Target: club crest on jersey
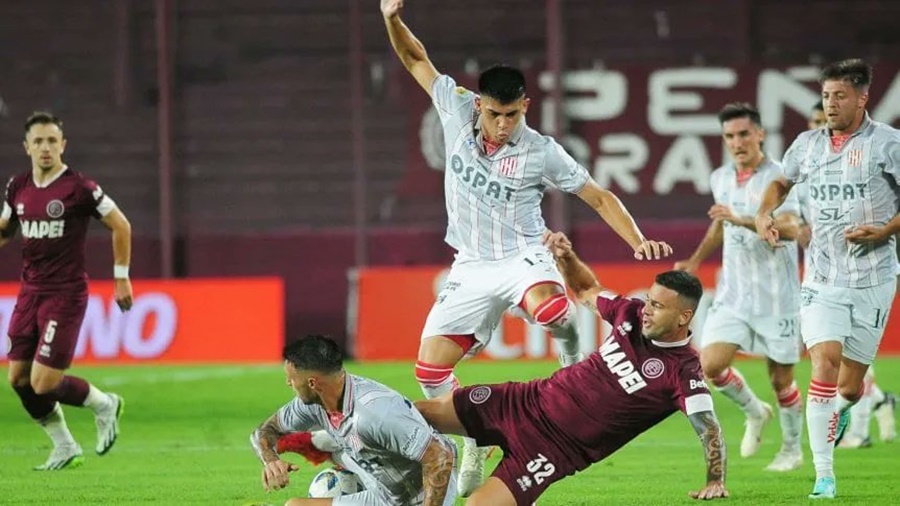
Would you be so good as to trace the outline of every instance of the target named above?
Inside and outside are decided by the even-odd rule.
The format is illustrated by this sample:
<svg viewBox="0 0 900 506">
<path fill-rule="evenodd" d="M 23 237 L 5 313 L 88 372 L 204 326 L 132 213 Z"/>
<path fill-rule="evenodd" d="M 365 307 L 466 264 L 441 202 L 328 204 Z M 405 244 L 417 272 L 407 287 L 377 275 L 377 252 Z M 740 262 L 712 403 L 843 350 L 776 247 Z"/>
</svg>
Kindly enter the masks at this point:
<svg viewBox="0 0 900 506">
<path fill-rule="evenodd" d="M 508 177 L 512 177 L 515 175 L 517 168 L 517 156 L 510 156 L 502 159 L 498 162 L 498 173 L 503 176 Z"/>
<path fill-rule="evenodd" d="M 50 201 L 47 205 L 46 210 L 47 215 L 51 218 L 57 218 L 61 217 L 64 213 L 65 209 L 63 203 L 59 200 L 55 199 Z"/>
<path fill-rule="evenodd" d="M 469 394 L 469 400 L 474 404 L 482 404 L 488 400 L 491 394 L 491 390 L 490 387 L 484 386 L 479 386 L 472 389 Z"/>
<path fill-rule="evenodd" d="M 847 156 L 848 166 L 851 167 L 860 167 L 862 162 L 863 154 L 862 149 L 853 149 L 848 152 Z"/>
<path fill-rule="evenodd" d="M 641 370 L 642 374 L 645 378 L 652 379 L 658 378 L 664 373 L 665 369 L 664 363 L 659 359 L 655 358 L 651 358 L 642 363 Z"/>
</svg>

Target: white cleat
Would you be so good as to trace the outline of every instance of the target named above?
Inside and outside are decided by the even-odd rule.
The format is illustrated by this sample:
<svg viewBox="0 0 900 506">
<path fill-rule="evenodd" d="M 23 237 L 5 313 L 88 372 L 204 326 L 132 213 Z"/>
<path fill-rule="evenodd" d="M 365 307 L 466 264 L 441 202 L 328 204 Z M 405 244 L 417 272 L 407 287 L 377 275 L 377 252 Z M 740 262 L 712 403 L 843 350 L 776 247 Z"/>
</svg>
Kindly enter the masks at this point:
<svg viewBox="0 0 900 506">
<path fill-rule="evenodd" d="M 112 447 L 117 440 L 119 428 L 119 420 L 123 413 L 125 404 L 123 398 L 118 395 L 113 393 L 106 394 L 111 398 L 110 407 L 95 414 L 95 421 L 97 429 L 97 444 L 95 450 L 98 455 L 105 455 Z"/>
<path fill-rule="evenodd" d="M 745 423 L 745 432 L 741 444 L 740 453 L 742 457 L 748 457 L 756 454 L 761 445 L 761 433 L 764 428 L 773 418 L 773 411 L 771 405 L 761 402 L 763 410 L 763 417 L 748 417 Z"/>
<path fill-rule="evenodd" d="M 574 355 L 569 355 L 560 353 L 558 357 L 560 364 L 563 368 L 573 365 L 583 360 L 584 360 L 584 354 L 580 352 Z"/>
<path fill-rule="evenodd" d="M 895 414 L 896 399 L 894 394 L 889 392 L 885 394 L 885 400 L 873 409 L 874 414 L 879 428 L 880 438 L 883 442 L 893 441 L 897 438 Z"/>
<path fill-rule="evenodd" d="M 482 484 L 485 464 L 488 448 L 480 448 L 473 444 L 465 444 L 463 449 L 457 486 L 458 495 L 462 497 L 468 497 Z"/>
<path fill-rule="evenodd" d="M 76 443 L 71 444 L 55 446 L 45 463 L 39 466 L 32 468 L 37 471 L 49 471 L 76 468 L 83 464 L 84 460 L 81 447 Z"/>
<path fill-rule="evenodd" d="M 789 451 L 781 450 L 775 457 L 771 463 L 765 468 L 766 471 L 779 472 L 786 472 L 795 470 L 801 467 L 803 460 L 802 453 L 799 451 Z"/>
<path fill-rule="evenodd" d="M 872 443 L 869 437 L 863 437 L 853 434 L 847 434 L 840 442 L 837 446 L 838 448 L 849 449 L 855 449 L 868 448 L 872 446 Z"/>
</svg>

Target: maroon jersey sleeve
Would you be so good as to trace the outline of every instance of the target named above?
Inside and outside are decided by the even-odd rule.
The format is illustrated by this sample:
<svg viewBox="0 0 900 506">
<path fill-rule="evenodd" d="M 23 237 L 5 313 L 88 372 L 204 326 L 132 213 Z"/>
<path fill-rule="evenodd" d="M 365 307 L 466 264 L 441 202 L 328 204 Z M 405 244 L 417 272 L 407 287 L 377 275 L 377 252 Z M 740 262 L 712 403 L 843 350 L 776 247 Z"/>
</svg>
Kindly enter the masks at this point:
<svg viewBox="0 0 900 506">
<path fill-rule="evenodd" d="M 692 350 L 685 350 L 686 357 L 679 361 L 680 365 L 677 371 L 675 390 L 675 401 L 683 412 L 688 415 L 701 411 L 709 411 L 713 410 L 712 398 L 704 378 L 698 357 Z"/>
<path fill-rule="evenodd" d="M 635 299 L 627 298 L 612 293 L 612 292 L 602 291 L 597 298 L 596 303 L 600 316 L 610 324 L 618 320 L 627 319 L 624 314 L 636 301 Z"/>
<path fill-rule="evenodd" d="M 94 181 L 81 175 L 81 190 L 82 194 L 80 200 L 82 206 L 83 204 L 86 214 L 98 219 L 102 219 L 115 205 L 111 199 L 107 196 L 99 185 Z"/>
</svg>

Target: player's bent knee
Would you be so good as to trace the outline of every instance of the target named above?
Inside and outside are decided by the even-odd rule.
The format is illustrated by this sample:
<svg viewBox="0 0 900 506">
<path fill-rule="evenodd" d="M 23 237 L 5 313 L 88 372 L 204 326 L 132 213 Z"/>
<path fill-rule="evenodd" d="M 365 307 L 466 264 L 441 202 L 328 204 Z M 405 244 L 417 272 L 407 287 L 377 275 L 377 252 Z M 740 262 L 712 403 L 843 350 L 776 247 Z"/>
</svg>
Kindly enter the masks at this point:
<svg viewBox="0 0 900 506">
<path fill-rule="evenodd" d="M 54 392 L 58 387 L 62 379 L 62 375 L 57 375 L 53 374 L 51 375 L 37 375 L 31 378 L 31 385 L 36 394 L 43 395 Z"/>
<path fill-rule="evenodd" d="M 847 400 L 851 402 L 856 402 L 860 400 L 864 392 L 863 384 L 859 384 L 853 385 L 847 384 L 845 385 L 839 385 L 838 390 L 839 394 Z"/>
<path fill-rule="evenodd" d="M 466 506 L 515 506 L 517 503 L 515 497 L 503 481 L 495 477 L 489 477 L 482 486 L 477 489 L 466 501 Z"/>
<path fill-rule="evenodd" d="M 560 326 L 565 324 L 570 321 L 575 313 L 575 309 L 565 294 L 560 293 L 553 295 L 535 307 L 532 317 L 536 323 L 546 327 Z"/>
<path fill-rule="evenodd" d="M 701 368 L 705 376 L 709 379 L 714 380 L 722 376 L 729 367 L 729 363 L 720 359 L 719 357 L 708 354 L 701 354 Z"/>
</svg>

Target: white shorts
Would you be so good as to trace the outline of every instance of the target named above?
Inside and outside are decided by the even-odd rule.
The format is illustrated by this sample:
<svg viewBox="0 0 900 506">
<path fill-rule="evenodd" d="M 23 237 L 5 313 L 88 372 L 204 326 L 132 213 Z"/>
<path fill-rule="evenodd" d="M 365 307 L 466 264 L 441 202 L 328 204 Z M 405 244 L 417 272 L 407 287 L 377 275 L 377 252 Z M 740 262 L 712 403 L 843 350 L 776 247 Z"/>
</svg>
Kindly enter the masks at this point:
<svg viewBox="0 0 900 506">
<path fill-rule="evenodd" d="M 552 283 L 565 287 L 564 281 L 552 255 L 544 246 L 537 245 L 529 248 L 513 257 L 497 261 L 458 259 L 454 262 L 441 290 L 427 317 L 422 333 L 422 339 L 443 335 L 474 335 L 477 342 L 468 354 L 472 356 L 488 344 L 505 311 L 518 305 L 531 287 L 545 283 Z"/>
<path fill-rule="evenodd" d="M 871 364 L 874 360 L 885 329 L 896 291 L 897 283 L 892 281 L 877 286 L 865 288 L 854 288 L 830 286 L 811 281 L 803 282 L 801 293 L 801 328 L 804 342 L 808 348 L 825 341 L 839 341 L 843 347 L 843 356 L 863 364 Z"/>
<path fill-rule="evenodd" d="M 332 503 L 333 506 L 395 506 L 397 502 L 384 499 L 382 495 L 373 491 L 366 490 L 353 494 L 333 498 Z M 454 506 L 457 496 L 457 472 L 455 467 L 453 468 L 445 497 L 443 502 L 443 506 Z M 407 506 L 421 506 L 424 502 L 424 490 L 419 495 L 410 502 L 406 503 Z"/>
<path fill-rule="evenodd" d="M 777 363 L 786 365 L 799 363 L 801 351 L 801 342 L 799 328 L 799 320 L 797 314 L 791 314 L 776 316 L 760 315 L 744 316 L 727 306 L 715 302 L 708 312 L 705 324 L 702 331 L 702 346 L 705 347 L 713 343 L 727 343 L 737 345 L 739 349 L 746 353 L 762 355 Z"/>
</svg>

